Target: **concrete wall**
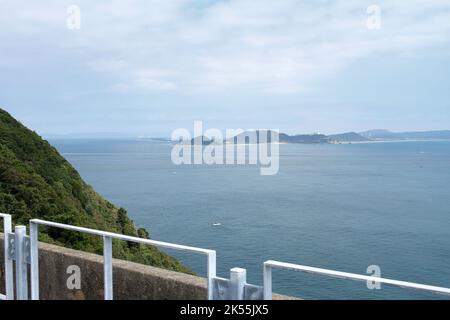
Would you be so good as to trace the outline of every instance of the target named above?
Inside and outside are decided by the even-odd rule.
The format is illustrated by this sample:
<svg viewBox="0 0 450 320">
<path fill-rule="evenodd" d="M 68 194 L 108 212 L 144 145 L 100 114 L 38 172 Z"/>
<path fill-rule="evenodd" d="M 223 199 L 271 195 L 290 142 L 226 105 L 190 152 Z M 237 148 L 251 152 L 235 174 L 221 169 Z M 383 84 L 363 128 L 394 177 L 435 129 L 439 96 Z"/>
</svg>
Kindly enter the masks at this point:
<svg viewBox="0 0 450 320">
<path fill-rule="evenodd" d="M 39 243 L 40 290 L 40 299 L 60 300 L 85 299 L 93 300 L 103 299 L 103 257 L 93 254 L 44 243 Z M 121 260 L 113 259 L 113 272 L 114 300 L 175 300 L 184 299 L 188 300 L 207 299 L 207 282 L 205 278 L 180 273 Z M 67 272 L 67 268 L 72 265 L 79 266 L 81 273 L 81 290 L 67 288 L 67 281 L 70 276 Z M 0 293 L 4 293 L 4 261 L 3 253 L 4 237 L 0 232 Z M 274 295 L 274 299 L 293 299 L 286 296 Z"/>
<path fill-rule="evenodd" d="M 103 260 L 102 256 L 43 243 L 39 244 L 40 286 L 40 299 L 103 299 Z M 131 299 L 157 300 L 172 299 L 206 299 L 207 293 L 207 281 L 203 278 L 121 260 L 113 259 L 113 268 L 114 299 L 122 300 Z M 79 266 L 81 273 L 81 290 L 70 290 L 67 286 L 67 281 L 70 276 L 67 272 L 67 268 L 72 265 Z M 4 293 L 4 278 L 3 235 L 0 233 L 0 293 Z"/>
</svg>

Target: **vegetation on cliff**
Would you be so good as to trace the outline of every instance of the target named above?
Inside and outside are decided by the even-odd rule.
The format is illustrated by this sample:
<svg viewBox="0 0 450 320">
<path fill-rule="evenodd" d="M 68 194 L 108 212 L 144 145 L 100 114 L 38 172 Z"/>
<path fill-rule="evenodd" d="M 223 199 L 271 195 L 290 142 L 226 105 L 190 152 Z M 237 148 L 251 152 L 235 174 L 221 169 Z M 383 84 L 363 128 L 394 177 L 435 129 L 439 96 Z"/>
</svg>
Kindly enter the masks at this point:
<svg viewBox="0 0 450 320">
<path fill-rule="evenodd" d="M 12 215 L 14 223 L 27 225 L 30 218 L 39 218 L 69 224 L 93 228 L 145 238 L 150 237 L 146 229 L 137 229 L 124 208 L 118 208 L 103 198 L 84 182 L 76 170 L 49 143 L 17 121 L 5 111 L 0 108 L 0 212 L 8 213 Z M 121 241 L 113 241 L 113 248 L 114 257 L 165 268 L 178 271 L 189 272 L 180 262 L 155 248 Z M 102 254 L 102 239 L 96 236 L 89 235 L 52 228 L 41 227 L 40 240 L 94 253 Z"/>
</svg>

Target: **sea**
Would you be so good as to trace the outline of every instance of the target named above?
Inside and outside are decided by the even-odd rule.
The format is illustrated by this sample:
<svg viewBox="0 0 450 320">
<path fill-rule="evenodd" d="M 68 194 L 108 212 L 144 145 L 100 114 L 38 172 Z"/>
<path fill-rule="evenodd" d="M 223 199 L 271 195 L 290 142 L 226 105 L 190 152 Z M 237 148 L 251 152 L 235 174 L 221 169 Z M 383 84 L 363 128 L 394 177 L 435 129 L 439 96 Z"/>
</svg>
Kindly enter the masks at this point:
<svg viewBox="0 0 450 320">
<path fill-rule="evenodd" d="M 415 141 L 343 144 L 290 144 L 280 145 L 280 165 L 278 175 L 261 176 L 258 165 L 174 165 L 171 160 L 172 145 L 168 142 L 140 139 L 52 139 L 51 143 L 79 172 L 86 182 L 112 203 L 126 209 L 136 225 L 148 229 L 152 239 L 217 250 L 217 275 L 228 278 L 231 267 L 238 267 L 247 269 L 247 282 L 257 285 L 262 285 L 264 261 L 273 260 L 367 275 L 379 272 L 382 277 L 450 288 L 450 141 Z M 448 299 L 448 297 L 414 290 L 327 277 L 321 275 L 284 270 L 273 270 L 273 288 L 275 292 L 310 299 Z M 206 258 L 202 256 L 165 250 L 201 276 L 206 276 Z"/>
</svg>

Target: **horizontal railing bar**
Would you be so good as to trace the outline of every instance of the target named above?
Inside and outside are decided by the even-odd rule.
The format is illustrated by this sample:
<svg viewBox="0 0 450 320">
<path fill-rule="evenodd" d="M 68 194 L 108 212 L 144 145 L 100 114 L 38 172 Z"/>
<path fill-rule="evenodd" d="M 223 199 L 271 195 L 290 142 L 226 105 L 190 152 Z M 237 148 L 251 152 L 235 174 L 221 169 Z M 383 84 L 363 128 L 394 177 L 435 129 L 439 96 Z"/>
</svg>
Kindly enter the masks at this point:
<svg viewBox="0 0 450 320">
<path fill-rule="evenodd" d="M 208 255 L 216 251 L 212 250 L 189 246 L 181 245 L 165 242 L 141 238 L 115 233 L 93 229 L 88 228 L 69 225 L 53 222 L 37 219 L 33 219 L 29 221 L 32 223 L 69 230 L 81 232 L 95 235 L 102 236 L 110 237 L 116 239 L 155 246 L 165 248 L 177 250 L 194 252 Z"/>
<path fill-rule="evenodd" d="M 415 283 L 383 278 L 374 276 L 370 276 L 325 269 L 301 265 L 269 260 L 264 263 L 265 266 L 275 267 L 285 269 L 297 271 L 324 275 L 337 278 L 350 279 L 360 281 L 368 281 L 388 284 L 396 286 L 405 288 L 409 288 L 433 292 L 436 293 L 450 295 L 450 288 L 439 287 L 435 286 L 426 285 Z"/>
</svg>

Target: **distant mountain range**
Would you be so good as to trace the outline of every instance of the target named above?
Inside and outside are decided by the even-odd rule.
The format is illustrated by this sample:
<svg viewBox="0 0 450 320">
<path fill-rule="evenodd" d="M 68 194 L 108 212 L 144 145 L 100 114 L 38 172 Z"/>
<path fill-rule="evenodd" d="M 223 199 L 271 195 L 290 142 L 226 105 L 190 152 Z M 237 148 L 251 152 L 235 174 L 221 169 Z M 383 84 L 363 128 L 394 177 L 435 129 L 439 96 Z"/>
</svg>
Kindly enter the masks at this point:
<svg viewBox="0 0 450 320">
<path fill-rule="evenodd" d="M 361 143 L 375 141 L 394 141 L 417 140 L 450 140 L 450 130 L 421 131 L 401 132 L 394 132 L 384 129 L 374 129 L 362 132 L 348 132 L 328 135 L 316 133 L 310 134 L 297 134 L 291 135 L 284 133 L 279 133 L 279 143 L 286 143 L 315 144 L 319 144 Z M 170 138 L 161 137 L 141 136 L 136 137 L 131 134 L 111 133 L 88 133 L 84 134 L 50 135 L 45 136 L 48 139 L 137 139 L 152 140 L 166 142 L 171 142 Z M 248 136 L 256 133 L 259 144 L 259 134 L 263 132 L 267 134 L 268 130 L 248 130 L 243 133 L 225 141 L 227 143 L 237 143 L 239 136 Z M 199 144 L 208 145 L 214 142 L 205 136 L 199 136 L 191 139 L 191 144 Z"/>
<path fill-rule="evenodd" d="M 290 135 L 283 133 L 279 133 L 279 143 L 316 144 L 329 144 L 352 143 L 359 143 L 375 141 L 396 141 L 419 140 L 450 140 L 450 130 L 432 131 L 406 132 L 393 132 L 383 129 L 376 129 L 363 132 L 349 132 L 338 134 L 327 135 L 315 133 L 313 134 L 304 134 Z M 270 142 L 269 130 L 257 130 L 255 131 L 246 131 L 230 139 L 223 141 L 226 143 L 232 143 L 247 142 L 248 144 L 249 139 L 248 137 L 256 134 L 256 140 L 259 144 L 262 133 L 268 135 L 267 141 Z M 207 145 L 215 142 L 204 136 L 191 139 L 191 144 L 200 144 Z"/>
</svg>

